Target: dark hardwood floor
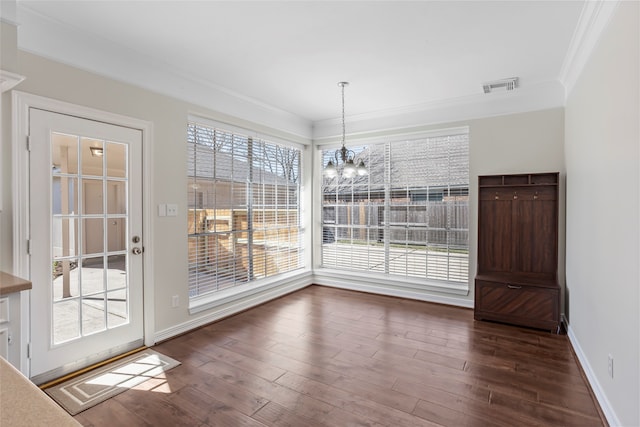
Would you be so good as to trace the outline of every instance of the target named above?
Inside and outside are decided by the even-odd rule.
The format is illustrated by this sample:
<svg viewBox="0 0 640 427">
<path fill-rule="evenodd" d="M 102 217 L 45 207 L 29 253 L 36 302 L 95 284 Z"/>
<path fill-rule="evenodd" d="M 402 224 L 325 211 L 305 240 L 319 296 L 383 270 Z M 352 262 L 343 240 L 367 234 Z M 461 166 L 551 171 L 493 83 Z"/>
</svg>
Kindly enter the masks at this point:
<svg viewBox="0 0 640 427">
<path fill-rule="evenodd" d="M 165 379 L 149 381 L 75 416 L 85 426 L 363 426 L 602 426 L 603 422 L 565 335 L 552 335 L 547 332 L 473 320 L 472 310 L 317 286 L 312 286 L 153 347 L 183 364 L 167 372 Z"/>
</svg>

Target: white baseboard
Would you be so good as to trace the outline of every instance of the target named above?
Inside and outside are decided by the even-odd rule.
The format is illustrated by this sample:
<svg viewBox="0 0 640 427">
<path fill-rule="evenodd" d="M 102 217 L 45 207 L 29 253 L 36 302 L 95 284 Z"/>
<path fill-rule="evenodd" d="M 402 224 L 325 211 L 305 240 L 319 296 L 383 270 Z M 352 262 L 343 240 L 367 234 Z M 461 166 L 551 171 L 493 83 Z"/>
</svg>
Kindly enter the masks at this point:
<svg viewBox="0 0 640 427">
<path fill-rule="evenodd" d="M 204 315 L 188 321 L 157 332 L 154 337 L 156 343 L 166 340 L 229 316 L 264 303 L 284 295 L 306 287 L 311 284 L 308 278 L 284 284 L 253 296 L 238 299 L 234 304 L 227 305 L 211 311 Z"/>
<path fill-rule="evenodd" d="M 313 283 L 318 285 L 383 295 L 437 303 L 467 308 L 473 308 L 474 304 L 474 300 L 450 296 L 416 291 L 409 289 L 404 289 L 390 285 L 379 284 L 363 281 L 359 282 L 352 278 L 348 280 L 323 276 L 315 275 Z"/>
<path fill-rule="evenodd" d="M 567 327 L 567 334 L 570 342 L 586 376 L 596 398 L 604 414 L 607 421 L 611 427 L 618 426 L 622 426 L 596 376 L 570 325 L 568 325 L 565 318 L 565 324 Z"/>
</svg>

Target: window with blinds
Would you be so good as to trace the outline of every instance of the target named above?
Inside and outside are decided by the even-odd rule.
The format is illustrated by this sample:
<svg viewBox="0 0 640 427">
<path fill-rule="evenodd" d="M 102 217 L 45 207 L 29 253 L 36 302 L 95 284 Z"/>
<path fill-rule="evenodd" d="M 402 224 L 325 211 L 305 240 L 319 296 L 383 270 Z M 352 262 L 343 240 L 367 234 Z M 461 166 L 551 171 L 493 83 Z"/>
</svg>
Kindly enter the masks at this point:
<svg viewBox="0 0 640 427">
<path fill-rule="evenodd" d="M 322 266 L 328 268 L 363 271 L 391 276 L 451 282 L 461 285 L 468 285 L 468 248 L 469 144 L 468 133 L 423 138 L 400 142 L 375 144 L 359 147 L 348 147 L 356 151 L 356 159 L 363 159 L 370 173 L 366 176 L 322 178 L 322 221 L 323 225 Z M 334 156 L 334 150 L 324 150 L 322 154 L 324 164 Z"/>
<path fill-rule="evenodd" d="M 194 297 L 247 283 L 297 269 L 302 266 L 300 207 L 300 171 L 301 153 L 299 149 L 277 144 L 261 139 L 197 123 L 189 122 L 187 130 L 188 164 L 188 224 L 189 296 Z"/>
</svg>

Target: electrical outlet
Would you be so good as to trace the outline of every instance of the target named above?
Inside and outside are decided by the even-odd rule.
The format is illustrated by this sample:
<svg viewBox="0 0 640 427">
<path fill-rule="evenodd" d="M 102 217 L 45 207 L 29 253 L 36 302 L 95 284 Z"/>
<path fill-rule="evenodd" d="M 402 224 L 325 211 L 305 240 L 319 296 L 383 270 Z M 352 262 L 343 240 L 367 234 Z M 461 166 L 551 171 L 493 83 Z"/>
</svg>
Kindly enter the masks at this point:
<svg viewBox="0 0 640 427">
<path fill-rule="evenodd" d="M 174 295 L 173 297 L 172 295 L 172 308 L 177 308 L 179 305 L 179 297 L 178 295 Z"/>
<path fill-rule="evenodd" d="M 614 373 L 613 370 L 613 357 L 610 353 L 608 356 L 608 373 L 611 379 L 612 378 L 613 378 Z"/>
</svg>

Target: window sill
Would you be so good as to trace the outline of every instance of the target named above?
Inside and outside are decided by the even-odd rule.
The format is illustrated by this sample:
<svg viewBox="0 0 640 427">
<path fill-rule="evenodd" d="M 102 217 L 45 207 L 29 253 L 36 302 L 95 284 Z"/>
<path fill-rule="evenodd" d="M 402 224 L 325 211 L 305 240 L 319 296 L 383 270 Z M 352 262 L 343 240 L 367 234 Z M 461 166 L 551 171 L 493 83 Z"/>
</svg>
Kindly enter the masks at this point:
<svg viewBox="0 0 640 427">
<path fill-rule="evenodd" d="M 287 287 L 311 284 L 311 271 L 299 269 L 295 271 L 242 285 L 221 291 L 197 297 L 191 298 L 189 302 L 189 312 L 191 315 L 226 305 L 232 304 L 241 300 L 246 301 L 252 299 L 260 294 L 266 293 L 280 287 Z"/>
<path fill-rule="evenodd" d="M 357 271 L 339 271 L 327 268 L 318 268 L 314 271 L 314 275 L 321 283 L 325 281 L 328 284 L 341 282 L 352 283 L 358 286 L 363 286 L 405 291 L 417 294 L 424 293 L 430 293 L 447 294 L 461 296 L 469 296 L 470 287 L 468 283 L 450 282 L 442 281 L 398 278 Z"/>
</svg>

